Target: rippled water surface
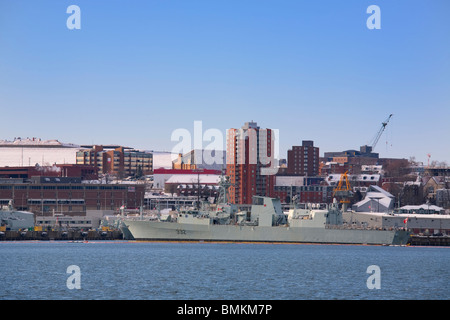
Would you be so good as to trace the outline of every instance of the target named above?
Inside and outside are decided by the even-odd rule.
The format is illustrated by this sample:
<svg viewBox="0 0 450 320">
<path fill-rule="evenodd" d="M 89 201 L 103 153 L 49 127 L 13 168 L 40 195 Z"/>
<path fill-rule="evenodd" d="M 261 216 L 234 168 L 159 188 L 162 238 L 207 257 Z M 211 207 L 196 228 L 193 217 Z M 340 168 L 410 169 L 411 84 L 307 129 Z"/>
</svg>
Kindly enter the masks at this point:
<svg viewBox="0 0 450 320">
<path fill-rule="evenodd" d="M 146 243 L 105 241 L 84 243 L 50 242 L 0 242 L 0 299 L 209 299 L 284 299 L 450 299 L 450 248 L 432 247 L 392 247 L 370 246 L 320 245 L 208 243 Z M 80 289 L 67 289 L 67 279 L 71 276 L 66 269 L 73 264 L 80 268 Z M 379 267 L 380 289 L 368 289 L 366 280 L 373 275 L 366 270 L 371 264 Z"/>
</svg>

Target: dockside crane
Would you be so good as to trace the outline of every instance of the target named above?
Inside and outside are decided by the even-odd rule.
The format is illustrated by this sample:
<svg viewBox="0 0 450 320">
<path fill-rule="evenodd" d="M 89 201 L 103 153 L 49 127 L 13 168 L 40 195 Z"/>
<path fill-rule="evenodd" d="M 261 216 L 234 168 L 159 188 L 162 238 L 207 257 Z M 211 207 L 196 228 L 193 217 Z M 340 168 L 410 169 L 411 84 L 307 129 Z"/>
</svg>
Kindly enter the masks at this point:
<svg viewBox="0 0 450 320">
<path fill-rule="evenodd" d="M 394 114 L 390 114 L 388 118 L 383 122 L 382 123 L 381 127 L 375 136 L 372 140 L 370 145 L 368 146 L 372 149 L 370 150 L 373 151 L 385 129 L 390 120 L 393 115 Z"/>
<path fill-rule="evenodd" d="M 339 198 L 342 205 L 342 210 L 344 213 L 347 209 L 348 204 L 350 203 L 350 199 L 353 195 L 353 192 L 351 191 L 351 187 L 348 176 L 348 171 L 345 172 L 345 173 L 341 175 L 339 182 L 333 193 L 333 197 Z"/>
</svg>

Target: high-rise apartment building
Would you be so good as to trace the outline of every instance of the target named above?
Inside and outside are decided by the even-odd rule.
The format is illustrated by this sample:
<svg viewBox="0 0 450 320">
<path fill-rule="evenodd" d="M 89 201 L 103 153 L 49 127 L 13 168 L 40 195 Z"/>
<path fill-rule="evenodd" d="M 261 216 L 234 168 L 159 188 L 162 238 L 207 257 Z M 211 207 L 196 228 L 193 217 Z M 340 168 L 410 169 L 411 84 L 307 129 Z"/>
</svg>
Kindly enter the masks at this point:
<svg viewBox="0 0 450 320">
<path fill-rule="evenodd" d="M 288 156 L 288 164 L 287 171 L 288 175 L 316 176 L 319 172 L 319 148 L 314 146 L 313 141 L 309 141 L 303 140 L 301 146 L 294 146 L 287 152 Z"/>
<path fill-rule="evenodd" d="M 256 122 L 247 122 L 239 129 L 229 129 L 227 133 L 227 152 L 226 156 L 227 162 L 227 174 L 230 178 L 232 185 L 230 188 L 230 199 L 232 203 L 239 204 L 252 204 L 252 195 L 268 196 L 272 196 L 275 182 L 275 173 L 273 169 L 276 165 L 274 162 L 274 142 L 275 144 L 274 130 L 270 129 L 262 129 L 258 127 Z"/>
</svg>

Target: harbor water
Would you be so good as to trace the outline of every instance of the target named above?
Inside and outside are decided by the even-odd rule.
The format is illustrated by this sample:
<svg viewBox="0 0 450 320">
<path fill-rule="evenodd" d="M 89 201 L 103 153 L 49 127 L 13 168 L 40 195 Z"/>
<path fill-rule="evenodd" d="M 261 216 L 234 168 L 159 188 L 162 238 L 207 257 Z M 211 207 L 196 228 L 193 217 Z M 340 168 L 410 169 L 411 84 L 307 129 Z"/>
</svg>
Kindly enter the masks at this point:
<svg viewBox="0 0 450 320">
<path fill-rule="evenodd" d="M 338 245 L 221 243 L 157 243 L 114 241 L 69 242 L 65 241 L 9 241 L 0 243 L 0 299 L 78 299 L 142 299 L 183 300 L 202 299 L 238 300 L 359 299 L 426 299 L 450 300 L 450 249 L 446 247 L 405 247 Z M 371 283 L 378 283 L 378 288 L 372 288 Z M 79 288 L 73 288 L 72 283 L 77 283 Z M 76 271 L 70 266 L 76 266 Z"/>
</svg>

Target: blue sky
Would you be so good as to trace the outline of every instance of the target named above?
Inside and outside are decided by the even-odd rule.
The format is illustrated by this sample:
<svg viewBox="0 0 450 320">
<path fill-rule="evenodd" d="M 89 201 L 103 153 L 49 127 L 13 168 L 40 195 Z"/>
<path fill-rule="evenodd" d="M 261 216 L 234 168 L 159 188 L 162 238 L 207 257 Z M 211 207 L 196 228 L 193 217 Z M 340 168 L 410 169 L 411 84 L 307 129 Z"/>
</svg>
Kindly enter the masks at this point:
<svg viewBox="0 0 450 320">
<path fill-rule="evenodd" d="M 193 132 L 194 120 L 202 121 L 203 129 L 216 128 L 225 133 L 226 128 L 237 128 L 254 119 L 262 128 L 280 129 L 280 157 L 293 145 L 300 145 L 302 140 L 313 140 L 321 152 L 356 149 L 370 141 L 389 114 L 394 114 L 375 151 L 383 157 L 415 158 L 426 163 L 429 152 L 434 160 L 450 162 L 450 4 L 449 0 L 417 1 L 349 0 L 345 1 L 203 0 L 113 1 L 58 0 L 46 1 L 0 0 L 0 104 L 1 116 L 0 139 L 11 140 L 15 137 L 38 137 L 80 144 L 118 144 L 147 149 L 170 150 L 177 144 L 170 139 L 174 129 L 185 128 Z M 81 30 L 68 30 L 66 8 L 73 3 L 81 8 Z M 368 30 L 366 8 L 373 3 L 381 8 L 381 30 Z"/>
</svg>

